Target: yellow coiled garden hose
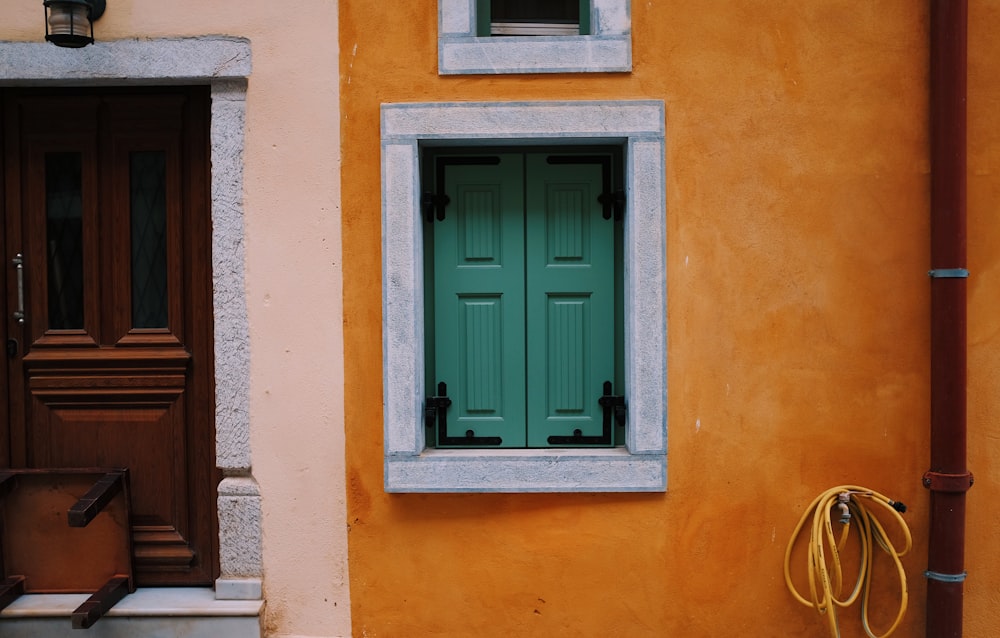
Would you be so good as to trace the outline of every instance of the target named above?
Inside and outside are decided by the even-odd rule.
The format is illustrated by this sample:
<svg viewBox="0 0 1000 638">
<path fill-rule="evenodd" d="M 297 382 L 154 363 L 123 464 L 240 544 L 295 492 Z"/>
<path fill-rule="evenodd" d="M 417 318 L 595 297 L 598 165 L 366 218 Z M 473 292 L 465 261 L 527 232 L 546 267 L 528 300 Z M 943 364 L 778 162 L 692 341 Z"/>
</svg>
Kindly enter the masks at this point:
<svg viewBox="0 0 1000 638">
<path fill-rule="evenodd" d="M 787 588 L 800 603 L 813 608 L 826 619 L 832 638 L 841 636 L 835 607 L 846 607 L 854 603 L 860 595 L 862 603 L 862 621 L 867 635 L 872 638 L 887 638 L 899 627 L 905 612 L 908 598 L 905 573 L 900 559 L 911 549 L 913 539 L 901 514 L 907 508 L 902 503 L 896 502 L 875 491 L 852 485 L 842 485 L 828 490 L 819 495 L 806 510 L 796 526 L 785 552 L 784 575 Z M 876 544 L 892 559 L 899 579 L 900 601 L 898 612 L 890 628 L 880 636 L 873 633 L 869 621 L 869 603 L 874 551 Z M 811 526 L 808 538 L 808 573 L 810 599 L 803 596 L 793 584 L 790 571 L 792 551 L 806 525 L 811 520 Z M 845 597 L 841 597 L 843 581 L 841 557 L 852 527 L 857 528 L 861 546 L 861 555 L 857 578 L 852 591 Z M 897 549 L 873 512 L 882 510 L 886 511 L 896 523 L 903 536 L 903 548 Z M 832 516 L 836 516 L 840 531 L 835 531 Z"/>
</svg>

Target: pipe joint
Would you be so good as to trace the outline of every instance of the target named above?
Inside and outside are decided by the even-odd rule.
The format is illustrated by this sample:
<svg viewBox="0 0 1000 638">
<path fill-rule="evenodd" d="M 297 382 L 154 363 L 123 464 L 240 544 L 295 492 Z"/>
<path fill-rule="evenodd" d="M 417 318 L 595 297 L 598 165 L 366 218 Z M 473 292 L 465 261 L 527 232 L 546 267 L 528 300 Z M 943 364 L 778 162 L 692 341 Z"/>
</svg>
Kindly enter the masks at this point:
<svg viewBox="0 0 1000 638">
<path fill-rule="evenodd" d="M 952 474 L 929 471 L 924 474 L 922 481 L 924 486 L 934 492 L 961 493 L 967 492 L 971 487 L 974 481 L 972 473 L 968 472 L 960 474 Z"/>
<path fill-rule="evenodd" d="M 948 583 L 961 583 L 965 581 L 967 577 L 967 572 L 964 571 L 959 574 L 946 574 L 928 570 L 924 572 L 925 579 Z"/>
<path fill-rule="evenodd" d="M 963 279 L 969 277 L 970 273 L 967 269 L 961 268 L 951 268 L 949 269 L 933 269 L 928 272 L 928 276 L 932 278 L 956 278 Z"/>
</svg>

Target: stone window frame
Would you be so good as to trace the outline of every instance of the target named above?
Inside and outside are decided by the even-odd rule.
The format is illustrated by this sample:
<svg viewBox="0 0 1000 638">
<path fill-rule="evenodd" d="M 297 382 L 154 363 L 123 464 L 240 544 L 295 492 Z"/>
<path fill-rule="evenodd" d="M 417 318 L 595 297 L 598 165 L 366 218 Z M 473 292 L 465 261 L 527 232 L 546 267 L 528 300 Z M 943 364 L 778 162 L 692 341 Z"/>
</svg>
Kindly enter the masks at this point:
<svg viewBox="0 0 1000 638">
<path fill-rule="evenodd" d="M 438 0 L 438 71 L 440 75 L 461 74 L 566 73 L 630 72 L 632 68 L 631 21 L 630 0 L 591 0 L 591 34 L 584 36 L 540 36 L 476 37 L 476 0 Z"/>
<path fill-rule="evenodd" d="M 0 42 L 0 86 L 71 86 L 75 87 L 204 84 L 211 85 L 210 141 L 215 387 L 216 466 L 224 473 L 218 491 L 220 577 L 215 582 L 216 600 L 262 600 L 262 520 L 259 488 L 251 472 L 249 405 L 249 334 L 244 275 L 243 162 L 247 79 L 251 72 L 251 42 L 239 37 L 207 36 L 201 37 L 105 41 L 71 52 L 43 42 Z"/>
<path fill-rule="evenodd" d="M 383 324 L 384 486 L 387 492 L 646 492 L 666 491 L 667 375 L 665 139 L 664 102 L 652 100 L 626 101 L 438 103 L 398 103 L 381 105 Z M 426 447 L 424 419 L 424 287 L 423 224 L 420 213 L 420 158 L 424 146 L 617 144 L 622 144 L 625 156 L 626 212 L 624 226 L 624 335 L 625 393 L 629 411 L 625 447 L 603 449 L 435 449 Z"/>
</svg>

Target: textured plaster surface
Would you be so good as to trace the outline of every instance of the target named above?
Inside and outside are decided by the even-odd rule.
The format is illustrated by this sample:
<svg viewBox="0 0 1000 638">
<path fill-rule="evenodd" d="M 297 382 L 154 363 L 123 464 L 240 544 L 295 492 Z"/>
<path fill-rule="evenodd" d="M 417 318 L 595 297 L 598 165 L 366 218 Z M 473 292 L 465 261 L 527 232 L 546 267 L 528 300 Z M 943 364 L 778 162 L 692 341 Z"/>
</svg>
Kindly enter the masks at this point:
<svg viewBox="0 0 1000 638">
<path fill-rule="evenodd" d="M 668 299 L 669 491 L 663 494 L 385 494 L 380 410 L 362 402 L 346 404 L 348 482 L 353 620 L 356 635 L 446 635 L 813 636 L 823 633 L 823 618 L 791 599 L 780 574 L 785 545 L 803 509 L 821 491 L 846 482 L 869 486 L 906 503 L 916 547 L 904 558 L 910 605 L 897 636 L 923 636 L 928 496 L 920 482 L 929 460 L 929 167 L 927 128 L 928 4 L 908 2 L 631 2 L 633 70 L 630 74 L 454 77 L 437 75 L 436 0 L 383 8 L 360 0 L 342 0 L 343 145 L 358 153 L 343 169 L 344 240 L 355 252 L 345 266 L 346 391 L 360 397 L 382 383 L 381 207 L 380 104 L 662 99 L 666 109 L 666 282 L 638 275 L 636 285 L 661 287 Z M 1000 228 L 997 224 L 1000 84 L 995 73 L 1000 11 L 992 1 L 970 0 L 969 103 L 969 452 L 976 483 L 970 492 L 965 599 L 966 635 L 985 638 L 995 633 L 1000 572 L 996 565 L 1000 400 Z M 876 579 L 871 621 L 882 632 L 896 603 L 888 579 Z M 840 613 L 842 636 L 863 637 L 857 606 Z M 805 562 L 796 562 L 795 573 L 804 582 Z"/>
<path fill-rule="evenodd" d="M 234 478 L 224 478 L 219 487 L 218 508 L 221 546 L 220 551 L 220 561 L 222 568 L 222 580 L 229 581 L 252 579 L 259 580 L 263 570 L 261 530 L 262 526 L 260 496 L 258 486 L 252 478 L 246 477 Z M 230 582 L 227 587 L 234 595 L 245 596 L 245 591 L 240 595 L 235 582 Z"/>
<path fill-rule="evenodd" d="M 213 301 L 216 369 L 224 371 L 216 377 L 216 455 L 218 467 L 229 473 L 249 473 L 251 465 L 249 414 L 249 330 L 245 289 L 243 199 L 244 136 L 246 101 L 246 79 L 239 79 L 212 83 L 212 199 L 213 221 L 212 255 L 213 263 Z"/>
<path fill-rule="evenodd" d="M 996 71 L 996 61 L 1000 55 L 1000 41 L 995 36 L 1000 26 L 1000 6 L 996 2 L 974 1 L 969 3 L 968 103 L 968 267 L 971 273 L 968 283 L 968 466 L 976 480 L 967 497 L 966 544 L 965 562 L 969 577 L 964 586 L 965 636 L 991 636 L 1000 624 L 996 593 L 1000 590 L 1000 572 L 995 565 L 997 540 L 1000 536 L 1000 519 L 996 505 L 1000 487 L 1000 396 L 996 389 L 1000 386 L 1000 225 L 997 221 L 997 211 L 1000 206 L 1000 83 Z"/>
</svg>

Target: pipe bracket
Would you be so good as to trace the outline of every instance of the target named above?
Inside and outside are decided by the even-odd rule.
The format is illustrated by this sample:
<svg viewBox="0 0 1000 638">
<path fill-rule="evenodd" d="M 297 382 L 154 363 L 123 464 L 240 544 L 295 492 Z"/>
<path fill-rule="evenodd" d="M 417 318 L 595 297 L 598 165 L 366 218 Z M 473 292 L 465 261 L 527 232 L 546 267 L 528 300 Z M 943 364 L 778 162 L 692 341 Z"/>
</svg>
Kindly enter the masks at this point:
<svg viewBox="0 0 1000 638">
<path fill-rule="evenodd" d="M 971 487 L 974 481 L 972 473 L 968 472 L 961 474 L 951 474 L 928 471 L 923 476 L 922 482 L 924 486 L 932 491 L 939 492 L 960 493 L 967 492 Z"/>
<path fill-rule="evenodd" d="M 928 579 L 948 583 L 960 583 L 965 581 L 967 577 L 967 572 L 963 572 L 960 574 L 945 574 L 928 570 L 924 572 L 924 576 Z"/>
<path fill-rule="evenodd" d="M 963 268 L 953 268 L 951 269 L 933 269 L 927 272 L 931 278 L 968 278 L 970 274 L 968 270 Z"/>
</svg>

